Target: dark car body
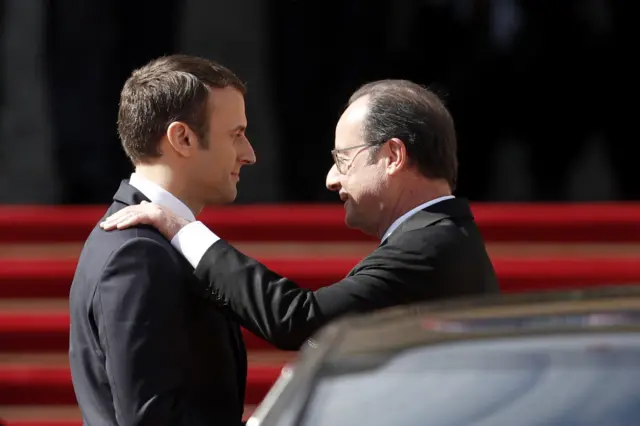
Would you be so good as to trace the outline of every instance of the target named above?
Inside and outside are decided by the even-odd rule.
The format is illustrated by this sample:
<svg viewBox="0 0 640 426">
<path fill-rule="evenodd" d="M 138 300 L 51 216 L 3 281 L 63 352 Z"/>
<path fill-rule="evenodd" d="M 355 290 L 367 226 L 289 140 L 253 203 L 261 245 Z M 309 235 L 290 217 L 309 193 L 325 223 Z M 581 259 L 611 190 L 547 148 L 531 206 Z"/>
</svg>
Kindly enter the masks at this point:
<svg viewBox="0 0 640 426">
<path fill-rule="evenodd" d="M 640 425 L 640 286 L 555 293 L 531 294 L 401 307 L 370 314 L 345 318 L 327 326 L 303 348 L 296 362 L 284 368 L 281 376 L 248 422 L 247 426 L 341 426 L 345 425 L 504 426 L 617 426 Z"/>
</svg>

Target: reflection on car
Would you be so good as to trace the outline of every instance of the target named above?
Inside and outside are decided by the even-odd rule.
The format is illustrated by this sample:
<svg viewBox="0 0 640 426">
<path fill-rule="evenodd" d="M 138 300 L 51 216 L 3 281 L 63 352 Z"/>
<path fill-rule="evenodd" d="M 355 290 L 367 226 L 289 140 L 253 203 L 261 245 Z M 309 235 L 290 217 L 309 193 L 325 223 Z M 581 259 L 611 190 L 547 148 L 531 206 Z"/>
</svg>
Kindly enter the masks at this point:
<svg viewBox="0 0 640 426">
<path fill-rule="evenodd" d="M 624 426 L 640 424 L 640 286 L 575 292 L 522 295 L 400 307 L 371 314 L 345 318 L 327 326 L 304 347 L 295 363 L 284 368 L 281 376 L 249 420 L 246 426 L 388 426 L 467 426 Z"/>
</svg>

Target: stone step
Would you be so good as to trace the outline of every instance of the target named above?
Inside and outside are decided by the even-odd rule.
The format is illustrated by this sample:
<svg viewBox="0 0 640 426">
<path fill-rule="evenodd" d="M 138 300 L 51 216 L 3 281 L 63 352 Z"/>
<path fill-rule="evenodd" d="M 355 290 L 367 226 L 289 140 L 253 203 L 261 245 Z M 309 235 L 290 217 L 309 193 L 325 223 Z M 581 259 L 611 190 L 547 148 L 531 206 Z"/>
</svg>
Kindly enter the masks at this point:
<svg viewBox="0 0 640 426">
<path fill-rule="evenodd" d="M 526 258 L 540 256 L 578 256 L 599 257 L 640 256 L 640 243 L 537 243 L 529 242 L 488 242 L 487 248 L 491 256 L 506 256 Z M 241 242 L 233 243 L 236 248 L 248 255 L 254 257 L 275 257 L 298 258 L 312 256 L 331 258 L 345 256 L 365 256 L 377 247 L 377 242 L 271 242 L 267 243 L 255 242 Z M 48 244 L 39 243 L 35 244 L 0 244 L 0 258 L 11 259 L 38 259 L 42 258 L 61 259 L 77 259 L 82 247 L 82 243 L 54 243 Z"/>
<path fill-rule="evenodd" d="M 82 426 L 81 414 L 78 406 L 74 405 L 63 405 L 59 406 L 45 405 L 0 405 L 0 420 L 4 421 L 3 425 L 10 426 Z M 248 419 L 257 406 L 246 404 L 244 410 L 243 420 Z"/>
<path fill-rule="evenodd" d="M 0 365 L 26 365 L 46 367 L 65 368 L 69 367 L 68 354 L 65 352 L 22 352 L 18 353 L 8 352 L 0 352 Z M 248 365 L 274 366 L 280 367 L 287 363 L 294 362 L 299 352 L 290 351 L 270 350 L 253 350 L 247 352 Z"/>
<path fill-rule="evenodd" d="M 76 404 L 76 398 L 72 384 L 70 371 L 66 357 L 54 356 L 47 364 L 35 359 L 21 359 L 15 362 L 0 362 L 0 405 L 61 405 L 66 406 Z M 267 364 L 254 363 L 248 366 L 245 400 L 246 404 L 259 404 L 279 376 L 284 365 L 271 362 Z"/>
</svg>

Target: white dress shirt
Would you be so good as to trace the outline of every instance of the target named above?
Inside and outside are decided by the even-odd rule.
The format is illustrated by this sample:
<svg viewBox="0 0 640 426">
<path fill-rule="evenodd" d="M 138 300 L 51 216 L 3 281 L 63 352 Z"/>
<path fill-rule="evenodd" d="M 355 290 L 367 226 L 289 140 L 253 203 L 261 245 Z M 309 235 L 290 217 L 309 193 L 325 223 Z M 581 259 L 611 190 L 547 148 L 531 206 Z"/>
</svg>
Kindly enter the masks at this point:
<svg viewBox="0 0 640 426">
<path fill-rule="evenodd" d="M 136 173 L 132 173 L 129 184 L 137 189 L 153 203 L 166 207 L 174 213 L 191 222 L 191 223 L 180 231 L 170 242 L 195 268 L 206 251 L 215 242 L 220 239 L 200 222 L 197 222 L 193 213 L 185 204 L 172 194 L 153 182 Z"/>
<path fill-rule="evenodd" d="M 217 235 L 210 230 L 200 221 L 194 221 L 181 229 L 171 241 L 171 243 L 189 262 L 195 269 L 207 250 L 212 245 L 220 239 Z M 384 234 L 383 241 L 402 223 L 414 214 L 423 209 L 438 202 L 455 197 L 452 195 L 441 197 L 431 200 L 416 207 L 403 215 L 394 222 Z M 177 215 L 179 213 L 174 211 Z"/>
<path fill-rule="evenodd" d="M 192 222 L 196 220 L 196 219 L 192 211 L 180 200 L 172 194 L 153 182 L 141 175 L 134 172 L 130 177 L 129 184 L 138 190 L 152 202 L 159 205 L 166 207 L 174 213 Z"/>
</svg>

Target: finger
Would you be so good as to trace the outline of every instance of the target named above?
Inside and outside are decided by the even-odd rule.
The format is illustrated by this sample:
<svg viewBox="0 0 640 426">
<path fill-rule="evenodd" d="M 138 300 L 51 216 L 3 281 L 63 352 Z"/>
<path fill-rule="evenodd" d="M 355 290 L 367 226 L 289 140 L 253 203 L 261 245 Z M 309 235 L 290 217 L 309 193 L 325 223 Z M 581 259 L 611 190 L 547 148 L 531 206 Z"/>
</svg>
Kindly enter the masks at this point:
<svg viewBox="0 0 640 426">
<path fill-rule="evenodd" d="M 120 220 L 125 217 L 133 213 L 129 210 L 124 209 L 114 213 L 106 218 L 105 221 L 115 221 Z"/>
<path fill-rule="evenodd" d="M 118 221 L 116 225 L 118 229 L 125 229 L 133 226 L 145 224 L 149 224 L 150 220 L 147 216 L 143 214 L 134 213 L 125 217 Z"/>
<path fill-rule="evenodd" d="M 153 220 L 148 211 L 148 208 L 143 207 L 139 206 L 128 206 L 106 218 L 100 225 L 104 230 L 122 229 L 126 229 L 126 228 L 141 224 L 151 224 Z M 147 204 L 151 203 L 145 202 Z"/>
<path fill-rule="evenodd" d="M 116 229 L 117 223 L 118 222 L 101 222 L 100 225 L 101 228 L 107 231 L 114 230 L 112 229 Z"/>
<path fill-rule="evenodd" d="M 114 221 L 121 220 L 133 214 L 137 214 L 141 212 L 144 212 L 144 208 L 137 205 L 129 206 L 122 209 L 110 215 L 106 220 L 109 221 Z"/>
<path fill-rule="evenodd" d="M 100 225 L 104 228 L 114 229 L 117 224 L 121 222 L 129 219 L 133 214 L 130 212 L 124 212 L 126 213 L 119 214 L 115 214 L 105 219 Z"/>
<path fill-rule="evenodd" d="M 140 222 L 136 221 L 136 219 L 132 217 L 119 222 L 116 225 L 117 229 L 122 230 L 140 224 Z"/>
<path fill-rule="evenodd" d="M 107 230 L 111 230 L 116 229 L 117 225 L 126 219 L 120 218 L 120 219 L 114 220 L 106 220 L 100 223 L 100 227 L 103 229 Z"/>
</svg>

